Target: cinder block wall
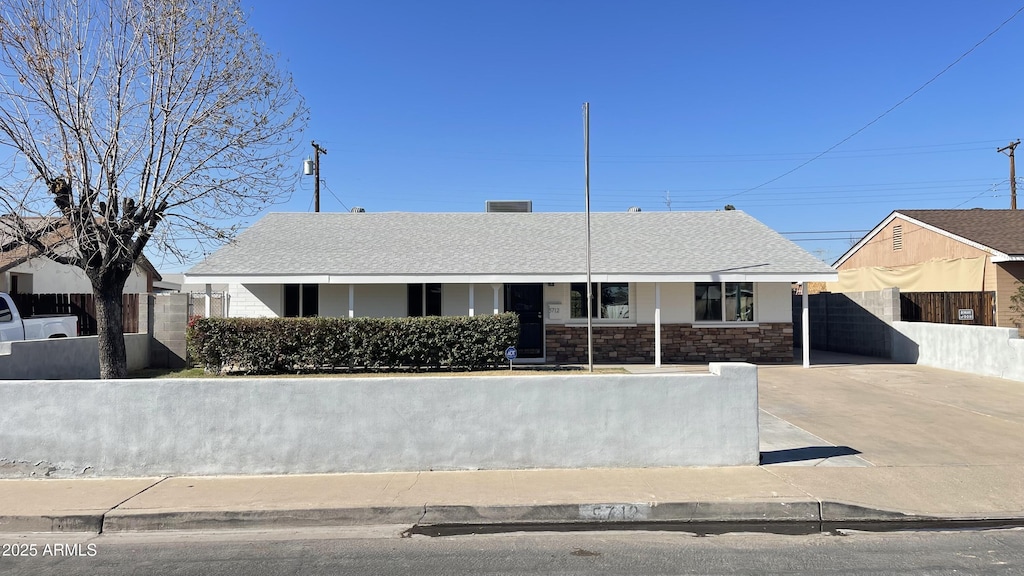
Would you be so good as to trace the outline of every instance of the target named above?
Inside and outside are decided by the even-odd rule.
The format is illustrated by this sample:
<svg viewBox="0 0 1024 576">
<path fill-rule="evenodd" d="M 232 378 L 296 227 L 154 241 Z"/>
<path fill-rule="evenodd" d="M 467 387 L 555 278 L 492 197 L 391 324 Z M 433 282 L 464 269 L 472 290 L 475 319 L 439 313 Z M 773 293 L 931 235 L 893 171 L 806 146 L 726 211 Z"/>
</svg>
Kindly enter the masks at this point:
<svg viewBox="0 0 1024 576">
<path fill-rule="evenodd" d="M 880 291 L 843 293 L 823 293 L 809 295 L 810 347 L 814 349 L 887 358 L 891 357 L 893 342 L 892 323 L 900 320 L 900 298 L 898 288 L 888 288 Z M 800 296 L 794 296 L 793 303 L 794 333 L 794 346 L 802 346 L 802 304 Z"/>
<path fill-rule="evenodd" d="M 150 352 L 150 366 L 156 368 L 187 368 L 186 333 L 188 318 L 188 301 L 189 295 L 184 293 L 154 294 L 153 299 L 152 328 L 152 342 Z"/>
</svg>

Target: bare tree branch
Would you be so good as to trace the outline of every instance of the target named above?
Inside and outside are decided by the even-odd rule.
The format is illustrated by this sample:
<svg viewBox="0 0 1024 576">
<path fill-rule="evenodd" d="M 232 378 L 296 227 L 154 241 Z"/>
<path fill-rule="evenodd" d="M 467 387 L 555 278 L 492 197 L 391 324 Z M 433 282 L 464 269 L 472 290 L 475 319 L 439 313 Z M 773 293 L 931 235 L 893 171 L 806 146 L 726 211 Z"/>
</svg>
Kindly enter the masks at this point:
<svg viewBox="0 0 1024 576">
<path fill-rule="evenodd" d="M 5 0 L 0 10 L 0 147 L 13 153 L 6 164 L 18 186 L 3 187 L 3 207 L 17 223 L 35 217 L 57 221 L 70 237 L 57 251 L 27 225 L 11 226 L 23 242 L 56 261 L 83 268 L 98 298 L 107 298 L 119 317 L 120 292 L 134 264 L 148 246 L 179 259 L 231 239 L 239 216 L 251 215 L 291 193 L 295 173 L 284 166 L 299 143 L 295 137 L 305 126 L 307 111 L 289 76 L 281 70 L 246 21 L 238 0 Z"/>
</svg>

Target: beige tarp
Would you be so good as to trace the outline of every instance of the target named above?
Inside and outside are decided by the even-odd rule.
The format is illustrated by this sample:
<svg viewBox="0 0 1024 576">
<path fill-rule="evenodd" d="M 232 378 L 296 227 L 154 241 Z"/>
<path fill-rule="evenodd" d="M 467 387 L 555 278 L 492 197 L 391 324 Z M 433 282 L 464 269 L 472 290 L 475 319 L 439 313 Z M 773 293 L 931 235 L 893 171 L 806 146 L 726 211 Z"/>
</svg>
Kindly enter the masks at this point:
<svg viewBox="0 0 1024 576">
<path fill-rule="evenodd" d="M 960 258 L 958 259 L 937 259 L 914 265 L 898 267 L 866 267 L 839 271 L 839 281 L 827 283 L 827 290 L 834 292 L 848 292 L 875 291 L 891 287 L 899 287 L 902 292 L 983 291 L 986 258 Z"/>
</svg>

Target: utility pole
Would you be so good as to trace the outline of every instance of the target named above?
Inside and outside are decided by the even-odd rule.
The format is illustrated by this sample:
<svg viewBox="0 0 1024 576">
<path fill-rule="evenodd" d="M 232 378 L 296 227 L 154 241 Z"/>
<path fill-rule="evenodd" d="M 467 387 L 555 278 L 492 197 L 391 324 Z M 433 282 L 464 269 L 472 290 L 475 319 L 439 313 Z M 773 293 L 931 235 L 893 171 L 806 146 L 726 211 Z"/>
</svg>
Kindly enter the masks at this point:
<svg viewBox="0 0 1024 576">
<path fill-rule="evenodd" d="M 314 152 L 314 174 L 315 178 L 314 197 L 314 203 L 315 207 L 314 211 L 318 213 L 320 210 L 320 167 L 319 158 L 321 153 L 325 155 L 327 154 L 327 150 L 321 147 L 314 141 L 311 142 Z"/>
<path fill-rule="evenodd" d="M 1010 143 L 1006 146 L 998 149 L 997 152 L 1004 153 L 1004 152 L 1008 155 L 1010 162 L 1010 173 L 1009 177 L 1011 194 L 1010 199 L 1010 210 L 1017 210 L 1016 199 L 1016 188 L 1015 169 L 1014 150 L 1021 141 L 1019 139 Z"/>
<path fill-rule="evenodd" d="M 590 166 L 589 143 L 589 102 L 584 102 L 583 107 L 584 135 L 584 161 L 585 183 L 586 237 L 586 293 L 587 303 L 586 307 L 587 323 L 588 371 L 593 373 L 593 337 L 592 310 L 593 296 L 591 278 L 591 226 L 590 203 Z"/>
</svg>

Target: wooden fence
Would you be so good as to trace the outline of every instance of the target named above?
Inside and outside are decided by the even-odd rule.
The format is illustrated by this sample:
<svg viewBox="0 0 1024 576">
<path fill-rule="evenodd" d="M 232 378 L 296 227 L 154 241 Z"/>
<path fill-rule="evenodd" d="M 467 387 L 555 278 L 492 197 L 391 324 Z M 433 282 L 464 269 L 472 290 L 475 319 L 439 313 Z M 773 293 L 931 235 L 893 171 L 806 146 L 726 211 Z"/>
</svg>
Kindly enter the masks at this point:
<svg viewBox="0 0 1024 576">
<path fill-rule="evenodd" d="M 97 327 L 95 297 L 91 294 L 10 294 L 21 314 L 26 317 L 51 314 L 74 315 L 78 317 L 79 336 L 97 335 Z M 124 294 L 122 298 L 123 310 L 122 328 L 124 333 L 137 333 L 139 326 L 139 294 Z"/>
<path fill-rule="evenodd" d="M 994 292 L 900 292 L 902 321 L 974 325 L 995 326 Z"/>
</svg>

